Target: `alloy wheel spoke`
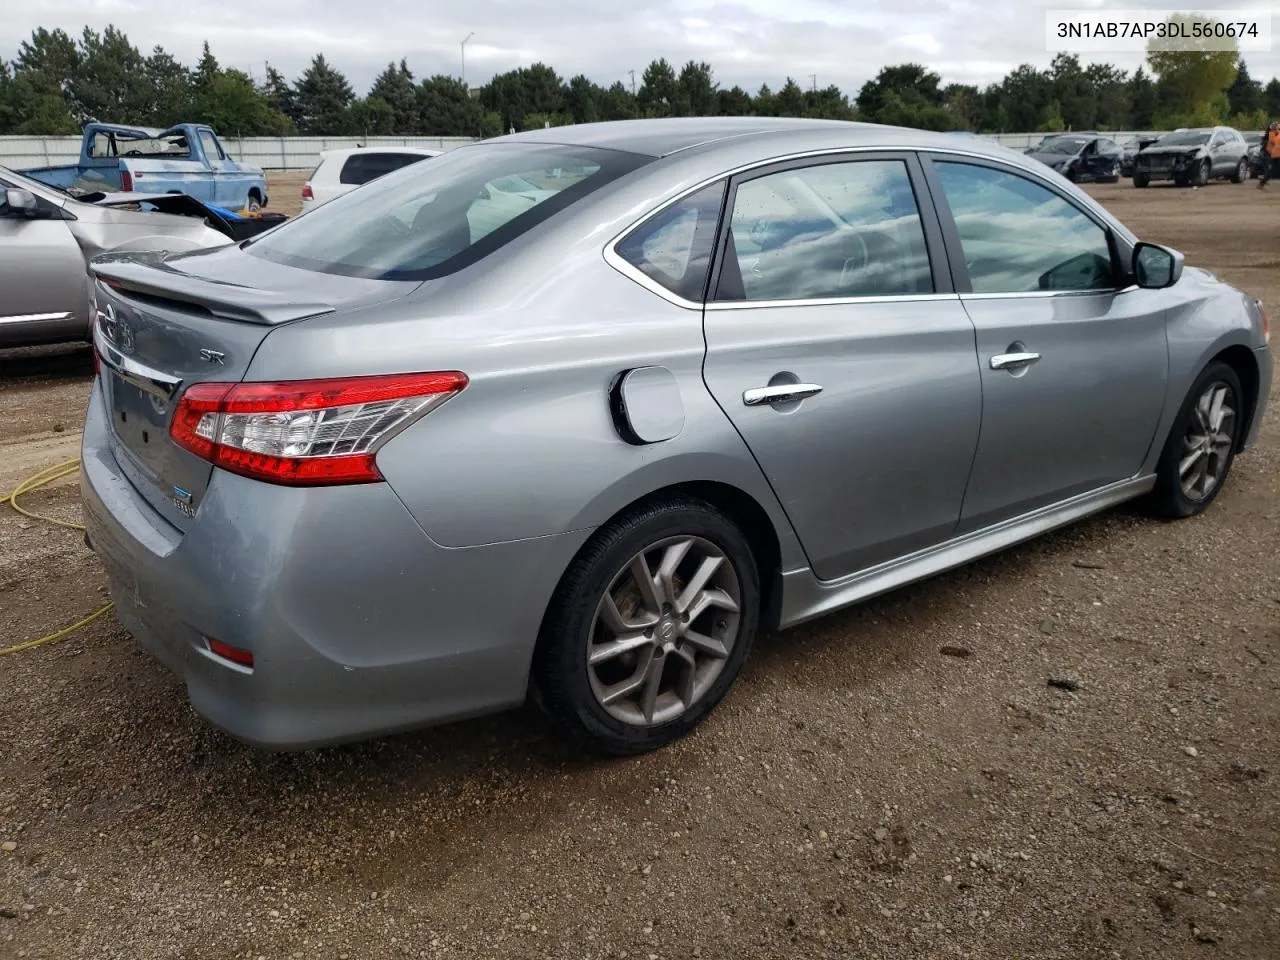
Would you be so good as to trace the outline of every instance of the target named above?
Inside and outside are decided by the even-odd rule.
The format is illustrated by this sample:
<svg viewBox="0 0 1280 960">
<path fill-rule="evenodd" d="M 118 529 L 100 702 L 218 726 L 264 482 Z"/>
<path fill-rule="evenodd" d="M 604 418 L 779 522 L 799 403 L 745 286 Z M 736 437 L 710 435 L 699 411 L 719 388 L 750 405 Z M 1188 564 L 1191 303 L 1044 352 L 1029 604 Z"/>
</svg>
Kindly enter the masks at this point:
<svg viewBox="0 0 1280 960">
<path fill-rule="evenodd" d="M 632 559 L 629 568 L 631 574 L 640 592 L 641 597 L 647 610 L 655 614 L 661 613 L 662 601 L 659 594 L 659 587 L 649 567 L 648 562 L 643 552 Z"/>
<path fill-rule="evenodd" d="M 674 655 L 679 658 L 680 676 L 675 692 L 686 709 L 692 706 L 695 695 L 697 672 L 697 666 L 696 655 L 690 650 L 682 648 L 677 648 Z"/>
<path fill-rule="evenodd" d="M 640 698 L 640 709 L 647 723 L 652 723 L 660 688 L 665 662 L 664 657 L 651 656 L 643 683 L 643 687 Z"/>
<path fill-rule="evenodd" d="M 592 645 L 589 654 L 589 664 L 593 666 L 609 661 L 625 653 L 648 646 L 653 646 L 653 640 L 642 633 L 636 633 L 619 636 L 609 642 Z"/>
<path fill-rule="evenodd" d="M 600 701 L 604 706 L 609 706 L 636 693 L 644 687 L 648 679 L 655 657 L 651 650 L 647 658 L 642 658 L 641 662 L 630 677 L 605 689 L 600 697 Z"/>
<path fill-rule="evenodd" d="M 684 641 L 699 651 L 719 659 L 724 659 L 728 657 L 728 651 L 721 641 L 692 630 L 687 630 L 683 636 Z"/>
<path fill-rule="evenodd" d="M 674 605 L 678 611 L 685 612 L 704 590 L 707 584 L 724 561 L 724 557 L 708 556 L 703 558 L 697 569 L 685 585 L 684 589 Z"/>
<path fill-rule="evenodd" d="M 629 619 L 623 616 L 610 592 L 606 592 L 601 602 L 599 613 L 599 618 L 604 625 L 615 637 L 619 637 L 641 631 L 655 624 L 659 618 L 656 612 L 644 611 L 642 617 Z"/>
<path fill-rule="evenodd" d="M 1208 470 L 1208 462 L 1207 458 L 1202 458 L 1196 466 L 1195 471 L 1193 488 L 1197 490 L 1202 497 L 1207 491 L 1209 475 Z"/>
<path fill-rule="evenodd" d="M 693 540 L 685 539 L 670 545 L 665 549 L 656 579 L 661 601 L 674 606 L 678 605 L 674 581 L 675 573 L 693 545 Z"/>
<path fill-rule="evenodd" d="M 1223 387 L 1214 390 L 1211 396 L 1207 416 L 1209 428 L 1213 431 L 1218 431 L 1221 427 L 1224 414 L 1224 405 L 1227 398 L 1227 389 Z"/>
<path fill-rule="evenodd" d="M 1211 439 L 1211 445 L 1216 450 L 1226 450 L 1231 447 L 1233 440 L 1232 436 L 1226 432 L 1220 432 L 1213 435 Z"/>
<path fill-rule="evenodd" d="M 723 590 L 716 588 L 704 590 L 694 601 L 687 612 L 689 623 L 696 622 L 701 615 L 711 608 L 717 608 L 733 613 L 739 612 L 739 607 L 736 601 Z"/>
<path fill-rule="evenodd" d="M 1197 446 L 1194 450 L 1182 459 L 1179 464 L 1179 475 L 1185 477 L 1196 463 L 1203 457 L 1204 451 L 1201 446 Z"/>
</svg>

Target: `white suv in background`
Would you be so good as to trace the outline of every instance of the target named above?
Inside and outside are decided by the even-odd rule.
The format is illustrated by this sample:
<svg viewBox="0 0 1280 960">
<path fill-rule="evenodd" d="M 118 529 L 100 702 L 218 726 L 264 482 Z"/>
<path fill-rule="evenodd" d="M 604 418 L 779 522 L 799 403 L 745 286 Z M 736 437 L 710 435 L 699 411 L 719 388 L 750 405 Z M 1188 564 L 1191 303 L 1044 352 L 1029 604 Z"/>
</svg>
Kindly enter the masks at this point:
<svg viewBox="0 0 1280 960">
<path fill-rule="evenodd" d="M 365 147 L 329 150 L 319 153 L 320 161 L 302 188 L 302 203 L 304 212 L 350 191 L 363 184 L 400 168 L 438 155 L 442 151 L 411 147 Z"/>
</svg>

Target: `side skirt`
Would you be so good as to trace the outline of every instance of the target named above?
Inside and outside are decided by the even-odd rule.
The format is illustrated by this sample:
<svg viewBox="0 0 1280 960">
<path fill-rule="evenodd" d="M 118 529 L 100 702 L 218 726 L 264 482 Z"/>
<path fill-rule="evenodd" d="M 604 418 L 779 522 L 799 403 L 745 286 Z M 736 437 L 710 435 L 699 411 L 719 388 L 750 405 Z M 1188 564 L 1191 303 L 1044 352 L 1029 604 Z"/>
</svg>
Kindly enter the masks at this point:
<svg viewBox="0 0 1280 960">
<path fill-rule="evenodd" d="M 816 579 L 808 568 L 784 572 L 782 576 L 782 600 L 779 627 L 789 627 L 916 581 L 927 578 L 1007 548 L 1149 492 L 1155 486 L 1155 475 L 1149 475 L 1118 482 L 902 557 L 836 580 L 824 581 Z"/>
</svg>

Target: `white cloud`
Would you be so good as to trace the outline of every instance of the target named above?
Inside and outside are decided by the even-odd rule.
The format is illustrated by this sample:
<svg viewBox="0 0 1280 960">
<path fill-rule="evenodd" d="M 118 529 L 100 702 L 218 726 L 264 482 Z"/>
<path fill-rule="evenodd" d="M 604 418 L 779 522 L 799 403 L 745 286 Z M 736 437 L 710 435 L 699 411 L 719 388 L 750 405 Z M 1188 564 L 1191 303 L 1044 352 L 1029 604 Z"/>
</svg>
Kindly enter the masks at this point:
<svg viewBox="0 0 1280 960">
<path fill-rule="evenodd" d="M 802 82 L 816 72 L 819 85 L 836 84 L 852 95 L 883 66 L 907 60 L 921 61 L 950 81 L 985 84 L 1022 62 L 1046 67 L 1054 54 L 1044 48 L 1044 10 L 1054 8 L 1167 9 L 1169 0 L 821 0 L 631 0 L 613 5 L 592 0 L 439 0 L 426 5 L 416 0 L 217 0 L 191 0 L 181 5 L 159 0 L 0 0 L 0 57 L 11 59 L 36 26 L 61 27 L 76 35 L 87 24 L 98 29 L 114 22 L 145 52 L 158 43 L 188 63 L 194 63 L 206 38 L 221 61 L 261 77 L 267 60 L 290 77 L 297 75 L 315 53 L 322 52 L 363 92 L 386 63 L 406 58 L 417 76 L 460 73 L 460 40 L 474 30 L 466 52 L 468 81 L 479 84 L 493 74 L 542 59 L 567 78 L 580 72 L 605 85 L 643 71 L 650 60 L 664 56 L 678 68 L 689 59 L 710 61 L 721 84 L 756 89 L 764 82 L 776 89 L 788 75 Z M 1280 72 L 1280 52 L 1249 54 L 1250 73 L 1265 80 Z M 1131 70 L 1142 64 L 1141 54 L 1105 58 L 1121 67 Z M 1249 9 L 1265 5 L 1254 0 L 1213 7 Z"/>
</svg>

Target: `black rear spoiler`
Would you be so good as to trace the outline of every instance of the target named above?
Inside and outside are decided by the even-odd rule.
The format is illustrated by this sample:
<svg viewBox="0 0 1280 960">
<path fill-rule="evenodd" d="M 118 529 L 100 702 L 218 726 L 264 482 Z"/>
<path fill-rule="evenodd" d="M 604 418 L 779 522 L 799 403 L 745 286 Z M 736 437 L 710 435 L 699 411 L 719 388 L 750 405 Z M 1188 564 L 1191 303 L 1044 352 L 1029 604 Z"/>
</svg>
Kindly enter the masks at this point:
<svg viewBox="0 0 1280 960">
<path fill-rule="evenodd" d="M 90 265 L 90 271 L 101 282 L 127 296 L 131 294 L 169 301 L 232 320 L 265 325 L 274 325 L 331 313 L 336 309 L 332 304 L 299 301 L 274 292 L 191 276 L 175 268 L 163 251 L 148 252 L 109 253 L 95 258 Z"/>
</svg>

